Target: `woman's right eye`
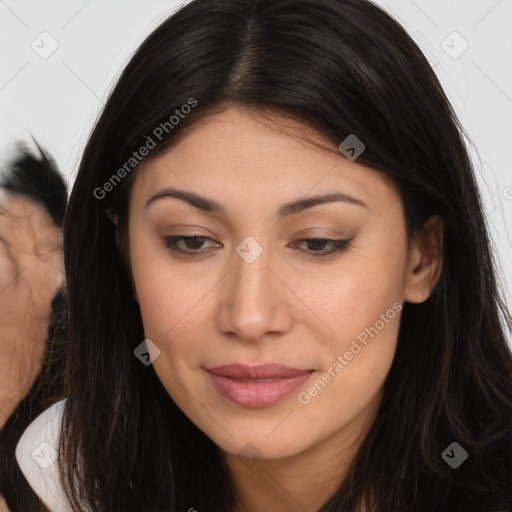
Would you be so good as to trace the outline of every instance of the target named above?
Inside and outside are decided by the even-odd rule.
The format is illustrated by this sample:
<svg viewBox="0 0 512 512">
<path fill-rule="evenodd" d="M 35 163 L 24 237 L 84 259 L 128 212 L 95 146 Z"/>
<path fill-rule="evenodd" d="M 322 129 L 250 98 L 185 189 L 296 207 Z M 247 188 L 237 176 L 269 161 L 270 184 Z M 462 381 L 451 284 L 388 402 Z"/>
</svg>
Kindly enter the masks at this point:
<svg viewBox="0 0 512 512">
<path fill-rule="evenodd" d="M 208 237 L 204 236 L 188 236 L 180 235 L 178 236 L 172 236 L 164 237 L 163 241 L 166 248 L 172 252 L 192 256 L 206 252 L 207 251 L 199 251 L 203 246 L 204 242 L 207 240 L 212 240 Z M 178 245 L 181 241 L 185 244 L 185 248 L 181 247 Z"/>
</svg>

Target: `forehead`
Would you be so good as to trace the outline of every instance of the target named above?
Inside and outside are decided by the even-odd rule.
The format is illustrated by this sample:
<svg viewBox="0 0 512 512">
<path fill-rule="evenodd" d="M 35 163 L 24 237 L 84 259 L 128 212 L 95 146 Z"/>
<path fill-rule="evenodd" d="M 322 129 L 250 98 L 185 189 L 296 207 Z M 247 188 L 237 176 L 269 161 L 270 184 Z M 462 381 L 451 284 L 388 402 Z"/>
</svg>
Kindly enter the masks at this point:
<svg viewBox="0 0 512 512">
<path fill-rule="evenodd" d="M 133 194 L 135 203 L 167 186 L 175 186 L 198 193 L 221 198 L 224 202 L 235 201 L 243 196 L 245 202 L 275 199 L 280 202 L 308 194 L 329 192 L 335 189 L 358 196 L 368 204 L 377 198 L 382 202 L 391 194 L 390 200 L 397 201 L 397 192 L 392 181 L 380 172 L 348 159 L 339 152 L 337 145 L 305 124 L 276 114 L 264 115 L 244 108 L 232 107 L 221 113 L 210 116 L 196 123 L 170 150 L 147 163 L 142 162 L 137 174 Z"/>
</svg>

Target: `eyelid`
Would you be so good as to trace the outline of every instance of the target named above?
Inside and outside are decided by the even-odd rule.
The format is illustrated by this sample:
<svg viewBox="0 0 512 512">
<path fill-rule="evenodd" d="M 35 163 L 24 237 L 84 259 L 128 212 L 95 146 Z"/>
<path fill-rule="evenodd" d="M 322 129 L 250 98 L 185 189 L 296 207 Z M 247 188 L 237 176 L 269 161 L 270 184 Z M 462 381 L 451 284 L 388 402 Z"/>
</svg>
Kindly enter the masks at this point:
<svg viewBox="0 0 512 512">
<path fill-rule="evenodd" d="M 304 250 L 305 254 L 315 257 L 321 257 L 339 254 L 347 250 L 352 247 L 353 238 L 343 239 L 337 239 L 325 237 L 305 237 L 307 238 L 302 238 L 293 243 L 295 246 L 299 243 L 319 240 L 331 244 L 332 249 L 328 251 L 324 252 L 325 251 Z"/>
</svg>

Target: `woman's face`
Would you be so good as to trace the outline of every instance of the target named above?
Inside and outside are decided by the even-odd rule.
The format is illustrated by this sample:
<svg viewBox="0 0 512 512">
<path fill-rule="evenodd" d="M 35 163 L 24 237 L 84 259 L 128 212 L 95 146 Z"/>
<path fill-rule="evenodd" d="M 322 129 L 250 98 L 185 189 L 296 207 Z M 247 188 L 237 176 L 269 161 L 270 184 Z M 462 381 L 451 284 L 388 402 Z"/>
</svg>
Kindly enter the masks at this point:
<svg viewBox="0 0 512 512">
<path fill-rule="evenodd" d="M 274 459 L 294 456 L 337 436 L 359 432 L 377 403 L 394 355 L 402 303 L 421 301 L 421 272 L 411 269 L 420 263 L 420 251 L 408 250 L 405 220 L 400 197 L 392 182 L 376 171 L 290 136 L 288 131 L 264 124 L 244 109 L 231 108 L 200 123 L 179 144 L 144 167 L 138 175 L 131 193 L 129 221 L 130 254 L 135 292 L 140 308 L 146 337 L 159 349 L 152 352 L 154 369 L 171 397 L 190 419 L 227 453 Z M 356 200 L 334 200 L 317 204 L 301 202 L 316 195 L 348 195 Z M 270 367 L 263 373 L 251 373 L 255 366 L 278 364 L 297 370 L 286 375 L 282 368 Z M 220 369 L 215 378 L 208 369 L 231 365 L 243 365 L 241 374 Z M 201 197 L 189 201 L 165 194 L 166 189 Z M 342 250 L 331 252 L 335 244 L 311 238 L 350 241 Z M 279 121 L 321 140 L 299 122 Z M 285 207 L 294 201 L 303 206 Z"/>
</svg>

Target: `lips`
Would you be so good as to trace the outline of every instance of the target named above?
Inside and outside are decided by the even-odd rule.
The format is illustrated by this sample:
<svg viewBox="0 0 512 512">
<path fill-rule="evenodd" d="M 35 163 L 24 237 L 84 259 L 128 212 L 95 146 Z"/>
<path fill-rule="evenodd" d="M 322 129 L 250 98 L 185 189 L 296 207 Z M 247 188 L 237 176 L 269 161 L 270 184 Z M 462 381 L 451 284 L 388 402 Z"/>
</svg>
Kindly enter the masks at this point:
<svg viewBox="0 0 512 512">
<path fill-rule="evenodd" d="M 207 369 L 210 376 L 216 388 L 224 398 L 233 404 L 244 407 L 263 407 L 272 405 L 279 402 L 291 393 L 311 376 L 313 370 L 298 369 L 278 364 L 269 364 L 254 366 L 248 366 L 240 364 L 230 364 Z"/>
<path fill-rule="evenodd" d="M 232 364 L 209 368 L 208 371 L 215 374 L 236 379 L 247 380 L 275 379 L 292 377 L 310 372 L 312 370 L 297 369 L 284 365 L 271 363 L 273 364 L 269 364 L 254 366 L 250 366 L 239 364 Z"/>
</svg>

